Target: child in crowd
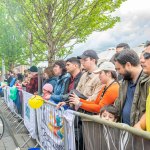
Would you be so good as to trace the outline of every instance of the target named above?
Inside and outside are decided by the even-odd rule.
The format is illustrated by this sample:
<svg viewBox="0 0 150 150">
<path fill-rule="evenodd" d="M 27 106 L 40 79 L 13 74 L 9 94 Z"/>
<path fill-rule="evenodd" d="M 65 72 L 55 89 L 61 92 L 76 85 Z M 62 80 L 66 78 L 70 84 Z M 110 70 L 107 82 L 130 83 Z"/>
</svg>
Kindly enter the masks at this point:
<svg viewBox="0 0 150 150">
<path fill-rule="evenodd" d="M 43 97 L 42 95 L 43 99 L 48 100 L 49 100 L 49 98 L 53 91 L 53 86 L 51 84 L 47 83 L 43 86 Z"/>
<path fill-rule="evenodd" d="M 103 106 L 105 107 L 101 108 L 100 115 L 101 118 L 109 121 L 116 122 L 118 121 L 119 117 L 119 113 L 117 109 L 114 105 L 106 105 L 108 106 Z"/>
</svg>

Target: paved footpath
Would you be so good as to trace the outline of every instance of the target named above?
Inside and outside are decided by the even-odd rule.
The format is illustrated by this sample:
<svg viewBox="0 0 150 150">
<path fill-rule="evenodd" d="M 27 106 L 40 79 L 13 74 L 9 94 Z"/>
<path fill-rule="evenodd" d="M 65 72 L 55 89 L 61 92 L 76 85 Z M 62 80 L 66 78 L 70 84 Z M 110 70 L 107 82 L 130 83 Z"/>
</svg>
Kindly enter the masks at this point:
<svg viewBox="0 0 150 150">
<path fill-rule="evenodd" d="M 15 120 L 15 118 L 11 119 L 10 120 L 11 116 L 9 117 L 5 117 L 9 114 L 9 110 L 4 110 L 4 109 L 6 105 L 2 106 L 1 105 L 3 101 L 2 97 L 1 99 L 0 97 L 0 114 L 2 117 L 4 121 L 4 134 L 1 140 L 0 141 L 0 150 L 28 150 L 28 148 L 34 147 L 36 144 L 37 143 L 33 140 L 29 140 L 29 142 L 22 148 L 20 148 L 25 142 L 29 138 L 27 130 L 24 127 L 17 135 L 16 131 L 17 133 L 16 127 L 18 122 L 17 119 Z M 12 123 L 15 121 L 17 122 L 16 123 Z"/>
</svg>

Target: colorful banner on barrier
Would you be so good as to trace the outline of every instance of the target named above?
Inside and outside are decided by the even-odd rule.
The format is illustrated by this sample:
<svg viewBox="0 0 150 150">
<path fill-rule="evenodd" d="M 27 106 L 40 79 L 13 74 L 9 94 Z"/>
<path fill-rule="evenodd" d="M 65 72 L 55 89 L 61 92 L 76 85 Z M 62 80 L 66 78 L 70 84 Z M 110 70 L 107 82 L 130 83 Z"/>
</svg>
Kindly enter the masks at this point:
<svg viewBox="0 0 150 150">
<path fill-rule="evenodd" d="M 24 118 L 24 124 L 27 129 L 34 140 L 35 139 L 37 138 L 36 127 L 36 121 L 35 110 L 29 107 L 31 106 L 28 105 L 28 101 L 30 97 L 31 99 L 32 94 L 28 93 L 24 91 L 23 92 L 23 99 L 24 115 L 23 114 Z"/>
<path fill-rule="evenodd" d="M 85 144 L 85 149 L 88 150 L 127 150 L 149 150 L 150 141 L 142 138 L 138 136 L 133 135 L 130 133 L 126 131 L 118 129 L 119 128 L 113 128 L 103 125 L 90 121 L 83 121 L 83 137 Z"/>
<path fill-rule="evenodd" d="M 65 124 L 65 131 L 67 136 L 65 140 L 66 140 L 67 144 L 66 142 L 67 146 L 67 149 L 70 150 L 75 150 L 76 149 L 75 140 L 75 133 L 74 128 L 75 130 L 74 126 L 75 114 L 74 116 L 71 110 L 66 110 L 63 115 Z"/>
<path fill-rule="evenodd" d="M 64 148 L 64 125 L 62 117 L 62 111 L 58 110 L 55 109 L 55 107 L 47 104 L 44 104 L 41 108 L 37 110 L 38 126 L 38 131 L 40 142 L 44 148 L 46 150 L 63 150 Z"/>
</svg>

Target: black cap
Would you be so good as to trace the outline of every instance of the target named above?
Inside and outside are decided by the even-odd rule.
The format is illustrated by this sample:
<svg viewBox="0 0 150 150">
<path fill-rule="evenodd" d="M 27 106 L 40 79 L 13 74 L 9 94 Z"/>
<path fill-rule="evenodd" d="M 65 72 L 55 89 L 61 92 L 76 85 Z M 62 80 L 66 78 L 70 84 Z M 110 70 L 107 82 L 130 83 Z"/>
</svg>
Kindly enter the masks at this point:
<svg viewBox="0 0 150 150">
<path fill-rule="evenodd" d="M 88 57 L 98 60 L 96 59 L 100 59 L 99 58 L 97 54 L 94 50 L 86 50 L 86 52 L 85 50 L 81 56 L 77 56 L 78 59 L 84 59 Z"/>
<path fill-rule="evenodd" d="M 31 72 L 38 72 L 38 68 L 35 66 L 31 66 L 29 70 Z"/>
</svg>

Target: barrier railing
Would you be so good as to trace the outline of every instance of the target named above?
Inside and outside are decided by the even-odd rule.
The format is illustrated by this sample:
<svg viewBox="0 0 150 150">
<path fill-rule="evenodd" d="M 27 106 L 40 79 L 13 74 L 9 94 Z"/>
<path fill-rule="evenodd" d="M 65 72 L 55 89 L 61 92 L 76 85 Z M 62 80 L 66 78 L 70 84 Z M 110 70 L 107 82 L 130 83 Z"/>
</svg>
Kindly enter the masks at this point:
<svg viewBox="0 0 150 150">
<path fill-rule="evenodd" d="M 147 150 L 149 149 L 150 141 L 150 133 L 148 132 L 136 129 L 125 124 L 112 122 L 107 121 L 94 116 L 92 116 L 77 112 L 73 112 L 74 115 L 82 117 L 83 137 L 83 139 L 85 147 L 86 150 L 111 150 Z"/>
<path fill-rule="evenodd" d="M 150 140 L 150 133 L 145 131 L 139 130 L 124 124 L 120 123 L 110 122 L 99 118 L 94 116 L 81 113 L 70 110 L 66 110 L 62 109 L 58 110 L 54 107 L 57 106 L 51 102 L 45 101 L 44 105 L 38 109 L 34 110 L 28 106 L 28 99 L 33 95 L 22 90 L 18 95 L 20 103 L 12 101 L 9 97 L 9 88 L 4 90 L 4 101 L 7 105 L 11 111 L 17 113 L 21 115 L 24 121 L 24 125 L 29 132 L 31 137 L 37 140 L 37 142 L 43 150 L 76 150 L 74 149 L 81 150 L 123 150 L 134 150 L 138 149 L 145 150 L 149 150 Z M 23 110 L 19 111 L 20 107 L 16 106 L 18 104 L 20 104 Z M 27 140 L 22 147 L 28 142 Z"/>
</svg>

